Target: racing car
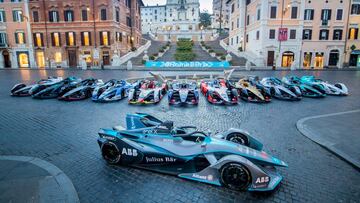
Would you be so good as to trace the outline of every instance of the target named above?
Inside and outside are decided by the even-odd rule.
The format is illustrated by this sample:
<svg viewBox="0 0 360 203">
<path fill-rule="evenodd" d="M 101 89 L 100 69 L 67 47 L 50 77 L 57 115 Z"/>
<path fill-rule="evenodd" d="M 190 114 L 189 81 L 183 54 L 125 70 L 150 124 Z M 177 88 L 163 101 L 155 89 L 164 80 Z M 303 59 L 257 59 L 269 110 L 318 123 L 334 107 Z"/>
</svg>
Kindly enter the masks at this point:
<svg viewBox="0 0 360 203">
<path fill-rule="evenodd" d="M 76 101 L 86 99 L 91 97 L 92 95 L 93 90 L 98 86 L 103 84 L 103 81 L 92 78 L 89 78 L 69 86 L 66 86 L 62 88 L 62 92 L 59 94 L 62 95 L 58 97 L 59 100 L 70 101 Z"/>
<path fill-rule="evenodd" d="M 23 83 L 17 84 L 11 89 L 11 96 L 20 96 L 18 97 L 30 96 L 30 92 L 29 92 L 31 89 L 40 85 L 51 85 L 60 81 L 64 79 L 61 77 L 50 77 L 47 79 L 43 79 L 32 85 L 27 85 Z"/>
<path fill-rule="evenodd" d="M 184 81 L 173 81 L 171 85 L 171 87 L 168 92 L 168 100 L 170 105 L 178 104 L 182 105 L 183 104 L 192 104 L 197 105 L 199 101 L 199 90 L 198 90 L 196 81 L 188 81 L 182 80 Z"/>
<path fill-rule="evenodd" d="M 49 99 L 56 98 L 60 96 L 66 92 L 63 90 L 70 86 L 72 86 L 77 83 L 81 81 L 81 79 L 74 77 L 69 77 L 65 79 L 58 82 L 56 82 L 52 84 L 48 84 L 48 83 L 37 85 L 32 88 L 31 88 L 29 92 L 32 97 L 38 99 Z"/>
<path fill-rule="evenodd" d="M 271 191 L 281 182 L 282 177 L 277 171 L 275 167 L 287 167 L 286 163 L 266 153 L 260 148 L 256 149 L 223 139 L 215 137 L 190 126 L 178 127 L 174 127 L 172 122 L 166 121 L 154 126 L 138 128 L 137 124 L 143 123 L 142 119 L 146 118 L 149 122 L 153 124 L 160 120 L 148 115 L 136 114 L 127 116 L 127 129 L 120 126 L 109 129 L 100 129 L 99 133 L 98 142 L 101 153 L 106 162 L 110 164 L 115 164 L 126 165 L 172 175 L 182 178 L 229 188 L 235 190 L 262 191 Z"/>
<path fill-rule="evenodd" d="M 320 79 L 318 79 L 313 76 L 302 76 L 301 78 L 301 82 L 303 83 L 311 86 L 319 91 L 328 95 L 347 96 L 348 94 L 348 88 L 342 83 L 337 83 L 333 85 L 327 82 Z"/>
<path fill-rule="evenodd" d="M 286 100 L 297 101 L 301 100 L 302 96 L 300 88 L 296 86 L 286 86 L 282 81 L 277 78 L 273 77 L 265 77 L 267 78 L 263 78 L 260 82 L 263 86 L 265 88 L 270 92 L 271 96 L 278 99 Z"/>
<path fill-rule="evenodd" d="M 107 102 L 118 101 L 127 97 L 129 92 L 129 90 L 132 86 L 131 84 L 124 80 L 118 80 L 112 79 L 105 83 L 105 84 L 97 86 L 94 90 L 92 94 L 92 101 L 97 102 Z"/>
<path fill-rule="evenodd" d="M 239 95 L 240 98 L 245 101 L 257 103 L 266 103 L 271 101 L 271 96 L 269 92 L 265 91 L 265 88 L 258 89 L 260 88 L 252 83 L 250 78 L 241 78 L 236 84 L 235 82 L 235 87 L 238 89 Z"/>
<path fill-rule="evenodd" d="M 202 94 L 206 97 L 207 101 L 213 104 L 237 104 L 238 102 L 238 93 L 236 89 L 229 81 L 230 80 L 223 79 L 219 78 L 221 79 L 216 79 L 209 81 L 202 81 L 200 85 L 200 87 Z"/>
<path fill-rule="evenodd" d="M 129 94 L 128 99 L 129 104 L 154 104 L 159 103 L 167 91 L 167 84 L 165 83 L 154 80 L 141 80 L 129 90 Z"/>
<path fill-rule="evenodd" d="M 313 87 L 306 84 L 302 83 L 300 78 L 296 76 L 287 76 L 282 78 L 282 82 L 288 86 L 291 87 L 297 86 L 296 87 L 300 88 L 302 95 L 302 96 L 306 97 L 317 98 L 323 98 L 327 95 L 319 91 Z"/>
</svg>

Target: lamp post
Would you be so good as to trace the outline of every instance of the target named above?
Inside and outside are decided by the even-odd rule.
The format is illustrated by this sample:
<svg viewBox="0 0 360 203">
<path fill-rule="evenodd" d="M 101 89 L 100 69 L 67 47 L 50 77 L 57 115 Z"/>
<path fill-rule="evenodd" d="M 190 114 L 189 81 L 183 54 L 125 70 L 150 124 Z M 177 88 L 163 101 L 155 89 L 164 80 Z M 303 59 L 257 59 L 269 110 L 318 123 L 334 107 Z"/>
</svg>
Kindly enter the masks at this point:
<svg viewBox="0 0 360 203">
<path fill-rule="evenodd" d="M 200 38 L 202 41 L 203 37 L 203 31 L 204 27 L 203 24 L 200 28 L 201 32 L 201 38 Z"/>
<path fill-rule="evenodd" d="M 283 21 L 284 15 L 288 10 L 290 8 L 290 4 L 289 3 L 285 9 L 284 8 L 284 0 L 282 0 L 282 6 L 281 19 L 280 30 L 282 30 L 283 26 Z M 279 51 L 279 57 L 281 52 L 282 39 L 279 38 L 279 48 L 278 53 Z"/>
<path fill-rule="evenodd" d="M 171 41 L 170 37 L 171 37 L 170 33 L 171 29 L 171 26 L 168 26 L 167 30 L 168 28 L 168 40 Z"/>
<path fill-rule="evenodd" d="M 149 27 L 150 33 L 152 33 L 152 29 L 151 28 L 152 22 L 149 22 L 149 25 L 150 29 Z"/>
</svg>

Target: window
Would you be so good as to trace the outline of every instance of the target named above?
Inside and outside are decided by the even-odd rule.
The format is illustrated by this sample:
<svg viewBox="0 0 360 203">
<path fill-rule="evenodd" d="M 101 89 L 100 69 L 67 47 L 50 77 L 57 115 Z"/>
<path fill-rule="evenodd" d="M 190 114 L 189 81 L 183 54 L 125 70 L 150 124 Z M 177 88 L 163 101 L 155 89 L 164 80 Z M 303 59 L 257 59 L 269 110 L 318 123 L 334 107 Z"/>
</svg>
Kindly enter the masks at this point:
<svg viewBox="0 0 360 203">
<path fill-rule="evenodd" d="M 313 20 L 314 18 L 314 9 L 305 9 L 304 16 L 304 20 Z"/>
<path fill-rule="evenodd" d="M 34 11 L 32 12 L 33 22 L 39 22 L 39 12 L 38 11 Z"/>
<path fill-rule="evenodd" d="M 61 46 L 61 42 L 60 33 L 56 32 L 57 33 L 51 33 L 51 36 L 52 46 L 56 47 L 60 47 Z"/>
<path fill-rule="evenodd" d="M 269 32 L 269 39 L 275 39 L 275 33 L 276 33 L 275 29 L 270 29 Z"/>
<path fill-rule="evenodd" d="M 358 38 L 358 30 L 360 29 L 356 28 L 350 28 L 349 30 L 349 34 L 348 38 L 351 40 L 357 40 Z"/>
<path fill-rule="evenodd" d="M 237 28 L 239 28 L 240 24 L 240 20 L 241 19 L 237 18 Z"/>
<path fill-rule="evenodd" d="M 329 30 L 323 29 L 321 30 L 320 31 L 319 40 L 328 40 L 329 38 Z"/>
<path fill-rule="evenodd" d="M 342 36 L 343 30 L 334 30 L 333 36 L 333 40 L 342 40 Z"/>
<path fill-rule="evenodd" d="M 231 7 L 231 13 L 234 13 L 235 7 L 235 3 L 233 3 Z"/>
<path fill-rule="evenodd" d="M 101 9 L 101 13 L 100 11 L 101 15 L 100 19 L 103 20 L 107 20 L 107 10 L 105 9 Z"/>
<path fill-rule="evenodd" d="M 259 8 L 257 11 L 257 21 L 259 21 L 261 16 L 261 10 Z"/>
<path fill-rule="evenodd" d="M 352 4 L 351 10 L 351 14 L 354 15 L 360 15 L 360 4 Z"/>
<path fill-rule="evenodd" d="M 303 32 L 303 40 L 311 40 L 312 38 L 312 30 L 310 29 L 304 29 Z"/>
<path fill-rule="evenodd" d="M 256 40 L 259 40 L 260 36 L 260 31 L 257 31 L 256 34 Z"/>
<path fill-rule="evenodd" d="M 3 47 L 7 45 L 7 37 L 6 33 L 0 33 L 0 46 Z"/>
<path fill-rule="evenodd" d="M 336 20 L 340 20 L 338 21 L 342 20 L 343 16 L 343 10 L 342 9 L 338 9 L 337 11 Z"/>
<path fill-rule="evenodd" d="M 44 46 L 43 41 L 43 33 L 36 33 L 32 34 L 34 35 L 34 45 L 37 47 L 42 47 Z"/>
<path fill-rule="evenodd" d="M 246 37 L 246 42 L 249 42 L 249 34 L 247 34 Z"/>
<path fill-rule="evenodd" d="M 273 19 L 275 19 L 277 15 L 277 7 L 275 6 L 271 6 L 270 14 L 270 18 Z"/>
<path fill-rule="evenodd" d="M 59 13 L 56 11 L 49 11 L 49 21 L 52 22 L 59 22 Z"/>
<path fill-rule="evenodd" d="M 66 35 L 66 42 L 67 46 L 75 46 L 76 44 L 76 34 L 73 32 L 67 32 Z"/>
<path fill-rule="evenodd" d="M 6 15 L 4 10 L 0 10 L 0 22 L 6 22 Z"/>
<path fill-rule="evenodd" d="M 126 23 L 128 27 L 131 27 L 132 25 L 131 18 L 130 17 L 126 17 Z"/>
<path fill-rule="evenodd" d="M 120 22 L 120 12 L 117 8 L 116 13 L 116 17 L 115 15 L 116 21 L 116 22 Z"/>
<path fill-rule="evenodd" d="M 62 61 L 62 56 L 61 52 L 55 52 L 55 56 L 54 56 L 56 64 L 57 63 L 61 63 Z"/>
<path fill-rule="evenodd" d="M 250 17 L 251 16 L 247 15 L 246 24 L 249 25 L 250 23 Z"/>
<path fill-rule="evenodd" d="M 70 22 L 74 21 L 74 12 L 71 10 L 68 10 L 64 11 L 64 19 L 66 22 Z"/>
<path fill-rule="evenodd" d="M 109 46 L 110 44 L 110 32 L 103 31 L 101 32 L 100 33 L 100 45 L 105 46 Z"/>
<path fill-rule="evenodd" d="M 81 35 L 81 42 L 82 46 L 91 46 L 91 37 L 90 32 L 82 32 Z"/>
<path fill-rule="evenodd" d="M 289 39 L 296 39 L 296 30 L 290 30 L 290 34 Z"/>
<path fill-rule="evenodd" d="M 116 35 L 116 41 L 118 42 L 122 42 L 122 33 L 121 32 L 117 32 Z"/>
<path fill-rule="evenodd" d="M 82 21 L 88 21 L 88 10 L 87 9 L 83 9 L 81 13 L 82 13 Z"/>
<path fill-rule="evenodd" d="M 326 20 L 331 20 L 331 9 L 322 9 L 321 20 L 325 21 Z"/>
<path fill-rule="evenodd" d="M 23 22 L 23 18 L 22 11 L 18 10 L 13 10 L 12 14 L 13 12 L 13 22 Z"/>
<path fill-rule="evenodd" d="M 16 32 L 15 35 L 15 40 L 16 44 L 24 44 L 26 43 L 25 38 L 25 33 L 23 32 Z"/>
<path fill-rule="evenodd" d="M 298 7 L 294 6 L 291 8 L 291 19 L 297 19 L 298 13 Z"/>
</svg>

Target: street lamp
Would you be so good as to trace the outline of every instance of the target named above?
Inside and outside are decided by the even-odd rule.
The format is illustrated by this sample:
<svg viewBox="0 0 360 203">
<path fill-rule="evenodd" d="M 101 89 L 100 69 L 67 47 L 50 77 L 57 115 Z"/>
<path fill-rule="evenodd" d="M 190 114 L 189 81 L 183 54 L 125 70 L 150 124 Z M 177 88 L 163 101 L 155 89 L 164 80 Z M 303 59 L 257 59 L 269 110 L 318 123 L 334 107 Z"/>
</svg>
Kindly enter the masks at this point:
<svg viewBox="0 0 360 203">
<path fill-rule="evenodd" d="M 150 32 L 151 33 L 152 33 L 152 29 L 151 28 L 152 22 L 149 22 Z"/>
<path fill-rule="evenodd" d="M 171 26 L 168 26 L 167 30 L 168 28 L 168 40 L 171 41 L 170 37 L 172 36 L 170 36 Z"/>
<path fill-rule="evenodd" d="M 204 27 L 203 24 L 200 28 L 201 32 L 201 41 L 203 38 L 203 31 Z"/>
</svg>

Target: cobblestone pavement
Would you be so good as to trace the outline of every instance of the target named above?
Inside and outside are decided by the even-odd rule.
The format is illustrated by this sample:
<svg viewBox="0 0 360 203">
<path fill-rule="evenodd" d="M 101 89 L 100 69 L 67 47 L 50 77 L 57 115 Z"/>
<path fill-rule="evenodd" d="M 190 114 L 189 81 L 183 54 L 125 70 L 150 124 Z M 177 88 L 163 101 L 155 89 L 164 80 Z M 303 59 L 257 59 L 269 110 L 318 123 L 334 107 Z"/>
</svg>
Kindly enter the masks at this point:
<svg viewBox="0 0 360 203">
<path fill-rule="evenodd" d="M 31 82 L 50 75 L 66 76 L 97 77 L 106 80 L 112 78 L 122 78 L 146 75 L 146 72 L 106 71 L 58 71 L 0 70 L 0 155 L 14 155 L 38 157 L 58 166 L 72 181 L 82 202 L 248 202 L 252 201 L 269 202 L 358 202 L 360 198 L 360 172 L 347 163 L 302 135 L 297 130 L 295 124 L 299 119 L 310 116 L 351 110 L 360 108 L 359 100 L 360 96 L 360 72 L 351 71 L 293 72 L 297 75 L 312 74 L 330 81 L 342 81 L 348 85 L 352 95 L 345 97 L 329 97 L 322 99 L 305 99 L 299 102 L 274 101 L 269 104 L 253 104 L 241 102 L 236 106 L 216 106 L 208 104 L 202 96 L 199 106 L 186 108 L 169 107 L 166 100 L 155 106 L 129 106 L 126 101 L 107 104 L 94 103 L 89 100 L 69 103 L 53 100 L 36 100 L 29 98 L 15 98 L 9 96 L 9 90 L 14 84 L 22 81 Z M 96 141 L 98 129 L 102 127 L 110 127 L 120 124 L 124 125 L 125 113 L 142 112 L 151 113 L 164 120 L 174 120 L 177 125 L 196 125 L 204 129 L 210 129 L 214 132 L 233 127 L 245 129 L 264 143 L 266 151 L 287 162 L 290 168 L 280 169 L 280 173 L 285 177 L 278 190 L 266 194 L 232 191 L 227 189 L 142 170 L 119 166 L 109 166 L 102 160 Z M 289 73 L 278 71 L 244 72 L 246 74 L 281 77 Z"/>
</svg>

